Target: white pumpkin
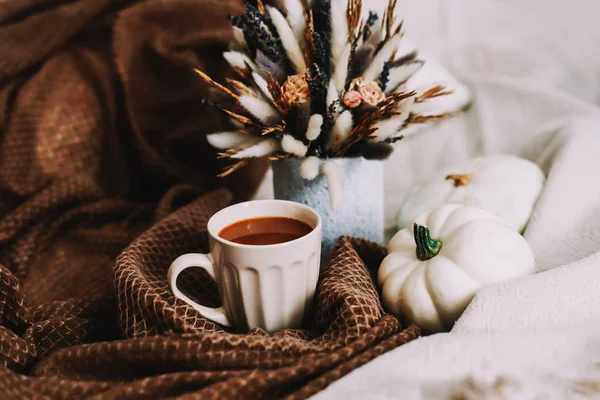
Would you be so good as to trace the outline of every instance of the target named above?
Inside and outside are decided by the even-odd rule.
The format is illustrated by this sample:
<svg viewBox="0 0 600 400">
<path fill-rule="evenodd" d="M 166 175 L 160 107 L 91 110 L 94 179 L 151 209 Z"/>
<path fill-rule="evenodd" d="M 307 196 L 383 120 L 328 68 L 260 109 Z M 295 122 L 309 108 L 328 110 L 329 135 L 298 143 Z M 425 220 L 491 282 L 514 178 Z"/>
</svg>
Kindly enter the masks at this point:
<svg viewBox="0 0 600 400">
<path fill-rule="evenodd" d="M 400 208 L 397 219 L 397 225 L 398 229 L 406 228 L 411 220 L 420 213 L 428 211 L 443 204 L 459 204 L 487 209 L 497 214 L 511 227 L 519 232 L 523 232 L 544 184 L 545 177 L 541 170 L 535 163 L 519 157 L 510 155 L 499 155 L 473 159 L 461 165 L 445 168 L 437 172 L 428 180 L 412 187 L 406 196 Z"/>
<path fill-rule="evenodd" d="M 531 250 L 525 239 L 488 210 L 460 205 L 449 204 L 437 208 L 430 212 L 420 214 L 408 228 L 399 231 L 390 241 L 388 247 L 389 254 L 383 261 L 378 272 L 378 282 L 381 288 L 385 307 L 391 314 L 417 324 L 426 332 L 437 332 L 449 330 L 465 309 L 476 293 L 482 287 L 534 273 L 536 264 Z"/>
</svg>

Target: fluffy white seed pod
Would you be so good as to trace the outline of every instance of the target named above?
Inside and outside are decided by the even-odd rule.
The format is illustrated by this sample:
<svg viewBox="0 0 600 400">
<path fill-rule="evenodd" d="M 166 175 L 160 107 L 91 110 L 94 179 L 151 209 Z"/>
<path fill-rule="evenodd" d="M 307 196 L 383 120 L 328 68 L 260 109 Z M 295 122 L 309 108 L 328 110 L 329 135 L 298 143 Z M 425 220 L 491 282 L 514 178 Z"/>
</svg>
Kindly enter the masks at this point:
<svg viewBox="0 0 600 400">
<path fill-rule="evenodd" d="M 386 91 L 388 93 L 394 92 L 400 84 L 405 82 L 417 72 L 420 70 L 424 63 L 421 61 L 413 61 L 398 67 L 390 69 Z"/>
<path fill-rule="evenodd" d="M 307 69 L 303 54 L 295 35 L 287 21 L 279 11 L 272 7 L 267 7 L 273 24 L 277 30 L 283 46 L 287 54 L 297 73 L 304 74 Z"/>
<path fill-rule="evenodd" d="M 403 114 L 385 120 L 379 121 L 372 127 L 377 129 L 373 132 L 372 137 L 375 141 L 382 141 L 397 134 L 403 125 L 404 122 L 408 116 Z"/>
<path fill-rule="evenodd" d="M 377 130 L 373 132 L 372 136 L 375 141 L 381 141 L 397 135 L 403 126 L 411 111 L 413 111 L 414 101 L 414 96 L 401 101 L 396 110 L 401 114 L 390 118 L 376 122 L 374 126 Z"/>
<path fill-rule="evenodd" d="M 401 33 L 397 33 L 397 34 L 391 37 L 387 42 L 380 50 L 371 62 L 369 66 L 363 74 L 363 79 L 375 81 L 379 76 L 383 69 L 384 63 L 389 60 L 394 51 L 398 46 L 402 38 Z"/>
<path fill-rule="evenodd" d="M 241 151 L 237 153 L 232 155 L 231 158 L 238 159 L 256 157 L 262 157 L 277 151 L 281 150 L 280 142 L 274 138 L 270 138 L 261 141 L 253 146 L 248 147 Z"/>
<path fill-rule="evenodd" d="M 334 212 L 338 209 L 341 204 L 343 194 L 343 190 L 342 186 L 340 173 L 338 164 L 334 161 L 328 161 L 322 166 L 322 171 L 327 181 L 329 195 L 331 207 Z"/>
<path fill-rule="evenodd" d="M 233 29 L 233 38 L 234 42 L 238 44 L 241 47 L 246 49 L 247 45 L 244 35 L 243 31 L 241 28 L 234 26 Z"/>
<path fill-rule="evenodd" d="M 329 83 L 328 89 L 326 97 L 326 103 L 328 108 L 333 102 L 338 101 L 339 101 L 339 96 L 336 85 L 335 84 L 333 80 L 332 78 Z M 336 105 L 336 111 L 333 116 L 334 121 L 337 117 L 338 113 L 337 109 L 339 108 Z"/>
<path fill-rule="evenodd" d="M 345 142 L 348 138 L 352 130 L 353 124 L 353 119 L 352 114 L 349 110 L 345 110 L 340 114 L 333 127 L 331 136 L 329 139 L 328 148 L 332 148 L 336 143 L 341 144 Z"/>
<path fill-rule="evenodd" d="M 223 150 L 234 148 L 245 147 L 246 145 L 257 141 L 257 137 L 238 132 L 225 131 L 225 132 L 212 133 L 207 135 L 207 140 L 210 145 L 218 149 Z"/>
<path fill-rule="evenodd" d="M 343 50 L 335 67 L 335 71 L 333 77 L 333 81 L 337 88 L 344 89 L 346 81 L 348 72 L 348 61 L 350 56 L 351 50 L 351 43 L 347 43 Z"/>
<path fill-rule="evenodd" d="M 249 57 L 242 53 L 237 51 L 229 51 L 222 53 L 225 59 L 233 68 L 244 69 L 246 68 L 246 64 L 248 64 L 252 70 L 256 70 L 257 68 L 255 64 Z"/>
<path fill-rule="evenodd" d="M 276 109 L 267 102 L 260 98 L 255 97 L 246 95 L 244 96 L 240 96 L 238 101 L 241 106 L 257 118 L 262 122 L 266 124 L 271 121 L 275 118 L 279 118 L 279 115 Z"/>
<path fill-rule="evenodd" d="M 426 116 L 432 116 L 447 113 L 452 113 L 457 111 L 467 104 L 470 96 L 466 91 L 462 90 L 457 86 L 452 87 L 451 82 L 440 80 L 429 80 L 429 82 L 424 82 L 416 87 L 417 96 L 421 95 L 431 88 L 437 86 L 442 86 L 446 88 L 444 91 L 451 91 L 452 93 L 446 95 L 424 100 L 420 103 L 416 103 L 412 106 L 412 110 L 415 115 Z M 413 82 L 412 80 L 408 82 L 409 87 Z"/>
<path fill-rule="evenodd" d="M 286 9 L 287 13 L 287 18 L 296 38 L 299 43 L 303 44 L 305 35 L 306 23 L 303 6 L 300 0 L 284 0 L 284 5 Z"/>
<path fill-rule="evenodd" d="M 281 143 L 283 151 L 293 154 L 299 157 L 304 157 L 308 150 L 307 146 L 299 140 L 295 139 L 291 134 L 285 134 L 282 139 L 282 143 Z"/>
<path fill-rule="evenodd" d="M 332 62 L 336 64 L 345 46 L 348 42 L 348 26 L 346 18 L 346 13 L 348 4 L 348 0 L 331 0 L 331 48 Z"/>
<path fill-rule="evenodd" d="M 268 84 L 267 82 L 262 76 L 255 72 L 254 73 L 253 71 L 252 76 L 255 82 L 264 96 L 268 99 L 272 101 L 273 101 L 273 98 L 268 88 Z"/>
<path fill-rule="evenodd" d="M 306 138 L 311 141 L 316 140 L 320 135 L 323 122 L 323 116 L 320 114 L 313 114 L 309 120 L 308 126 L 306 134 Z"/>
<path fill-rule="evenodd" d="M 319 158 L 314 156 L 310 156 L 303 161 L 300 166 L 300 171 L 301 177 L 309 181 L 314 179 L 318 176 L 319 172 L 319 168 L 320 162 Z"/>
</svg>

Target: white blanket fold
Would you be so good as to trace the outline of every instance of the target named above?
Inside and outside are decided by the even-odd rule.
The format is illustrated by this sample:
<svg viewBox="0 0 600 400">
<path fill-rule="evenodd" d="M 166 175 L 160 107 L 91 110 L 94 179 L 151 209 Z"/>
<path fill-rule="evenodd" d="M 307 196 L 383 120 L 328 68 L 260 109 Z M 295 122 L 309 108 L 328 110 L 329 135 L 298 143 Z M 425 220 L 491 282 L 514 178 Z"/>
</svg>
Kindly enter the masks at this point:
<svg viewBox="0 0 600 400">
<path fill-rule="evenodd" d="M 425 0 L 414 2 L 400 0 L 400 9 L 407 12 L 406 26 L 417 47 L 425 46 L 464 83 L 471 87 L 476 101 L 468 113 L 401 142 L 386 166 L 386 224 L 388 238 L 394 233 L 395 214 L 410 184 L 425 178 L 438 168 L 482 155 L 509 153 L 527 158 L 539 164 L 547 175 L 547 181 L 524 235 L 535 253 L 538 274 L 482 289 L 450 332 L 419 339 L 381 356 L 338 381 L 313 398 L 318 399 L 518 399 L 600 399 L 600 106 L 600 54 L 589 44 L 569 38 L 600 37 L 600 30 L 586 14 L 598 15 L 600 5 L 590 1 L 517 0 Z"/>
</svg>

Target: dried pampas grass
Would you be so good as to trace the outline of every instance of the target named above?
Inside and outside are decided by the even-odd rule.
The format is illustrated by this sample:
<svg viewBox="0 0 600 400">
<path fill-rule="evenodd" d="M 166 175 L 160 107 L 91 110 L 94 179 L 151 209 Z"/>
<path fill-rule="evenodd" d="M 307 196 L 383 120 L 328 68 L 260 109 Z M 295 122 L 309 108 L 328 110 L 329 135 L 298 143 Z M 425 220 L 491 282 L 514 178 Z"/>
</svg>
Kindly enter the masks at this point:
<svg viewBox="0 0 600 400">
<path fill-rule="evenodd" d="M 283 151 L 294 155 L 298 157 L 304 157 L 306 154 L 308 149 L 306 145 L 299 140 L 295 138 L 288 134 L 284 134 L 281 142 Z"/>
<path fill-rule="evenodd" d="M 302 177 L 313 179 L 318 175 L 320 159 L 327 160 L 320 171 L 326 175 L 332 191 L 332 204 L 339 206 L 341 191 L 338 166 L 331 160 L 340 157 L 360 157 L 379 160 L 388 157 L 393 149 L 392 145 L 415 125 L 429 123 L 451 117 L 451 112 L 434 112 L 437 99 L 450 93 L 442 85 L 434 85 L 414 91 L 406 89 L 411 77 L 424 65 L 417 52 L 404 37 L 402 21 L 396 17 L 396 0 L 390 0 L 383 14 L 369 13 L 368 19 L 362 19 L 363 0 L 283 0 L 285 12 L 260 1 L 252 3 L 247 0 L 245 14 L 229 17 L 233 27 L 233 39 L 224 57 L 237 74 L 236 79 L 227 79 L 227 85 L 216 82 L 203 72 L 196 70 L 201 79 L 212 88 L 220 102 L 231 102 L 225 106 L 204 98 L 203 105 L 229 117 L 236 125 L 236 130 L 209 135 L 207 139 L 211 145 L 222 151 L 221 157 L 240 160 L 223 171 L 222 177 L 246 165 L 245 158 L 262 157 L 281 159 L 288 157 L 303 158 Z"/>
</svg>

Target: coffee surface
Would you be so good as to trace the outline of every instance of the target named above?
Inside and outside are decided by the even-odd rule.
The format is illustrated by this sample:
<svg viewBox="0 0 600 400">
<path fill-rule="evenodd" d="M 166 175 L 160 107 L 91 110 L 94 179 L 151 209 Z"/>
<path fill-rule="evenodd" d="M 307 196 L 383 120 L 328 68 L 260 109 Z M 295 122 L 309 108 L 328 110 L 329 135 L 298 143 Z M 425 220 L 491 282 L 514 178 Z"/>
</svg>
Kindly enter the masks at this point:
<svg viewBox="0 0 600 400">
<path fill-rule="evenodd" d="M 224 239 L 240 244 L 255 245 L 266 245 L 282 243 L 297 239 L 311 232 L 313 228 L 304 222 L 292 218 L 284 217 L 260 217 L 239 221 L 228 226 L 220 231 L 219 236 Z"/>
</svg>

